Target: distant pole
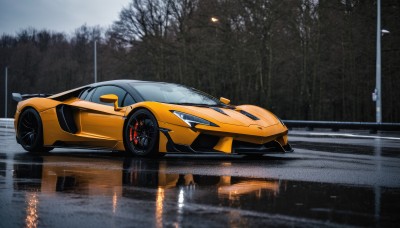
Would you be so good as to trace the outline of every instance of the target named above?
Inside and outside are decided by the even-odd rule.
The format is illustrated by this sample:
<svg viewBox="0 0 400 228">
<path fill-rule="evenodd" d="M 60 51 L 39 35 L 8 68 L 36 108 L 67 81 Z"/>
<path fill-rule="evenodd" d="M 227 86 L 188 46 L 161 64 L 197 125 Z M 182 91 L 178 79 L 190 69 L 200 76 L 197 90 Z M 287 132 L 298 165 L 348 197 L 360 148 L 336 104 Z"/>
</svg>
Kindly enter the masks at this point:
<svg viewBox="0 0 400 228">
<path fill-rule="evenodd" d="M 97 80 L 97 42 L 95 39 L 94 44 L 94 81 L 96 84 Z"/>
<path fill-rule="evenodd" d="M 381 124 L 382 120 L 382 114 L 381 97 L 382 99 L 381 90 L 381 31 L 381 7 L 380 0 L 377 0 L 377 27 L 376 54 L 376 87 L 375 91 L 376 99 L 376 122 Z"/>
<path fill-rule="evenodd" d="M 8 102 L 7 103 L 8 97 L 7 98 L 8 91 L 8 69 L 9 68 L 5 67 L 5 118 L 7 118 L 7 104 Z"/>
</svg>

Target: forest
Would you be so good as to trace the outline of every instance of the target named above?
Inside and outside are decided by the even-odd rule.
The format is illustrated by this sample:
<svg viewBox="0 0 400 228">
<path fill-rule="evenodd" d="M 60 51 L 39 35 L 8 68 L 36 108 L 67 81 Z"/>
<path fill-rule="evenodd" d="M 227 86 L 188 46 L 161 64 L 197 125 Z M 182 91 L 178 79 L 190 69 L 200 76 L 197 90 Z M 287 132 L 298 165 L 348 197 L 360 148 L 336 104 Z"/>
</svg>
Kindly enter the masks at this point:
<svg viewBox="0 0 400 228">
<path fill-rule="evenodd" d="M 131 0 L 130 4 L 121 9 L 119 17 L 107 28 L 83 25 L 70 34 L 58 31 L 40 30 L 33 28 L 25 28 L 14 34 L 0 34 L 0 117 L 4 116 L 5 68 L 8 67 L 8 117 L 13 117 L 17 103 L 11 100 L 11 92 L 30 93 L 57 93 L 94 82 L 94 40 L 97 44 L 97 80 L 130 79 L 173 82 L 193 87 L 215 96 L 229 98 L 233 104 L 255 104 L 272 111 L 283 119 L 296 120 L 363 121 L 375 122 L 375 104 L 371 97 L 375 87 L 376 51 L 376 1 L 372 0 L 159 0 Z M 383 0 L 382 5 L 382 28 L 391 32 L 382 36 L 382 102 L 383 122 L 400 122 L 400 0 Z"/>
</svg>

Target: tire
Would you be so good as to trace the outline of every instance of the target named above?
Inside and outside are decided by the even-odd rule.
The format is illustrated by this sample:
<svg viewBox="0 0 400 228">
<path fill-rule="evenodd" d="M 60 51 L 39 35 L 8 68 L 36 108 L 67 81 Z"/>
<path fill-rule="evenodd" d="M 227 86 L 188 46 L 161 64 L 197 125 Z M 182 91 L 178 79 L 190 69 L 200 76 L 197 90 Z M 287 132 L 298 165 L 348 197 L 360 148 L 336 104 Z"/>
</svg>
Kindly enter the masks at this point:
<svg viewBox="0 0 400 228">
<path fill-rule="evenodd" d="M 157 120 L 151 112 L 145 109 L 139 109 L 132 114 L 127 120 L 124 130 L 124 144 L 127 152 L 130 152 L 132 155 L 142 157 L 160 157 L 165 153 L 158 153 L 159 137 L 159 129 Z"/>
<path fill-rule="evenodd" d="M 40 116 L 38 112 L 32 108 L 28 108 L 24 110 L 20 116 L 18 124 L 18 135 L 19 141 L 21 145 L 26 151 L 31 152 L 48 152 L 54 148 L 48 147 L 43 147 L 43 131 L 42 122 Z"/>
</svg>

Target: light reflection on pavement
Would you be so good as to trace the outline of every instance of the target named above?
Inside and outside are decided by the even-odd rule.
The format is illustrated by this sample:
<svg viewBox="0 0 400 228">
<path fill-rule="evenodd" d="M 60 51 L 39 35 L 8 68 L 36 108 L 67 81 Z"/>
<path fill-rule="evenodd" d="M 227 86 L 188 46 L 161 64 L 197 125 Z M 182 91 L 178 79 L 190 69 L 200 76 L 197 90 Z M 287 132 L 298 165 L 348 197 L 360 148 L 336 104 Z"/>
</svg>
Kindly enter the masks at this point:
<svg viewBox="0 0 400 228">
<path fill-rule="evenodd" d="M 26 153 L 15 141 L 15 137 L 12 127 L 0 127 L 0 227 L 64 227 L 81 226 L 98 227 L 130 227 L 143 226 L 162 227 L 167 226 L 182 227 L 191 226 L 200 227 L 231 226 L 341 226 L 345 225 L 366 226 L 396 226 L 400 221 L 398 214 L 400 210 L 400 176 L 399 141 L 383 138 L 358 138 L 352 139 L 337 137 L 306 136 L 301 132 L 295 133 L 289 137 L 296 151 L 290 154 L 267 156 L 261 159 L 249 159 L 237 156 L 206 155 L 208 156 L 172 154 L 158 160 L 133 158 L 120 153 L 101 151 L 57 149 L 50 153 L 37 155 Z"/>
</svg>

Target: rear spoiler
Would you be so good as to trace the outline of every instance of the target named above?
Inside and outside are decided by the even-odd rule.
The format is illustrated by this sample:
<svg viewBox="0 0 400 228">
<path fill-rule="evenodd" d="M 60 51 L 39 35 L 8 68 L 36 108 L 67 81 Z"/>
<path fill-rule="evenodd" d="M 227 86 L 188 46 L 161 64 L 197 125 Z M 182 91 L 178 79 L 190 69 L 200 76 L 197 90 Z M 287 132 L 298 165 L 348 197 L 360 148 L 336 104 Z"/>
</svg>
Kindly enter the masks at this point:
<svg viewBox="0 0 400 228">
<path fill-rule="evenodd" d="M 35 97 L 48 97 L 52 95 L 53 94 L 24 94 L 16 93 L 12 93 L 12 97 L 14 101 L 20 102 L 20 101 Z"/>
</svg>

